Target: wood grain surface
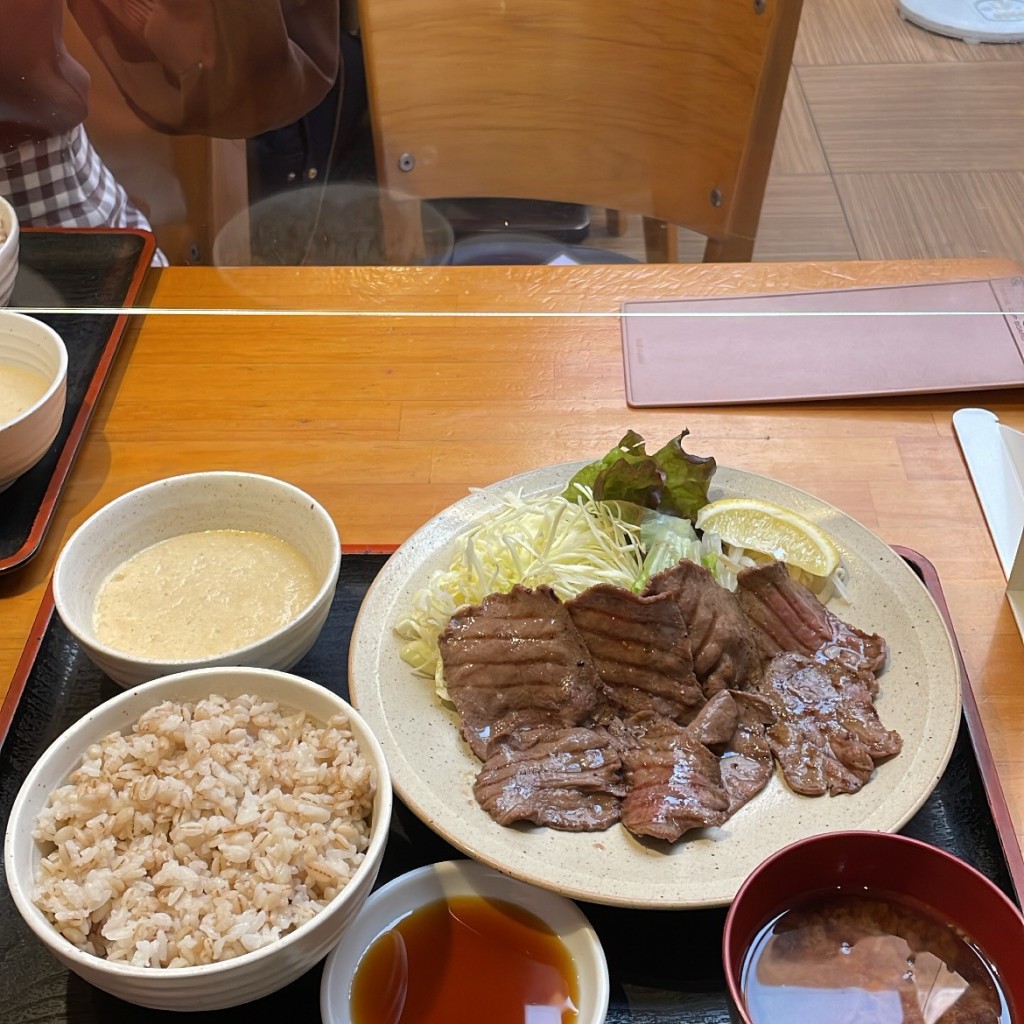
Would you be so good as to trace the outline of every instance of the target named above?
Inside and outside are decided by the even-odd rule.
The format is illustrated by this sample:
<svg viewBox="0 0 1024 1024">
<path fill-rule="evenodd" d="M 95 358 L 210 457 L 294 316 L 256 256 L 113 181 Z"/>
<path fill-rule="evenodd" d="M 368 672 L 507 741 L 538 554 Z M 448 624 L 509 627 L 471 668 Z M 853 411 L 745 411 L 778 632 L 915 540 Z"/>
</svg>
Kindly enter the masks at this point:
<svg viewBox="0 0 1024 1024">
<path fill-rule="evenodd" d="M 542 0 L 523 0 L 513 10 L 481 0 L 442 4 L 434 0 L 395 0 L 386 5 L 360 1 L 359 10 L 378 183 L 422 200 L 443 197 L 512 197 L 580 203 L 684 227 L 709 238 L 706 260 L 750 260 L 803 1 L 783 0 L 769 5 L 655 2 L 627 10 L 613 0 L 552 4 Z M 665 260 L 668 248 L 663 240 L 646 248 L 649 261 Z"/>
<path fill-rule="evenodd" d="M 961 406 L 984 406 L 1010 425 L 1024 429 L 1024 414 L 1016 391 L 747 407 L 634 410 L 625 405 L 618 309 L 623 300 L 987 277 L 1021 272 L 1010 262 L 991 260 L 653 266 L 262 269 L 173 268 L 153 273 L 146 312 L 135 315 L 47 539 L 33 562 L 0 581 L 0 694 L 6 693 L 28 640 L 54 563 L 66 538 L 88 515 L 124 491 L 162 477 L 195 470 L 230 468 L 278 475 L 311 492 L 331 511 L 349 550 L 396 546 L 428 518 L 475 487 L 548 463 L 601 456 L 631 427 L 658 445 L 688 427 L 688 448 L 734 467 L 773 476 L 831 502 L 890 542 L 920 551 L 938 571 L 1019 838 L 1024 832 L 1024 648 L 1004 596 L 1004 580 L 955 438 L 950 417 Z M 821 337 L 822 361 L 829 361 L 828 337 Z"/>
</svg>

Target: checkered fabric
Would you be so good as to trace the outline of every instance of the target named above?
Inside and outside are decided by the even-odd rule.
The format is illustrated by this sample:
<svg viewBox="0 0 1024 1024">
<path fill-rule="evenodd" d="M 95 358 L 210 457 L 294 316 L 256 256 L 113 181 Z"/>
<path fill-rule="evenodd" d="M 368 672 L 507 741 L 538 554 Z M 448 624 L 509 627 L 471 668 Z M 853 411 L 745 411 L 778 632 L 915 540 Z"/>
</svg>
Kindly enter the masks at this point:
<svg viewBox="0 0 1024 1024">
<path fill-rule="evenodd" d="M 0 155 L 0 192 L 12 203 L 23 226 L 97 227 L 133 228 L 151 230 L 148 220 L 132 202 L 90 143 L 84 127 L 80 125 L 65 134 L 22 144 L 11 152 Z M 167 259 L 158 248 L 152 262 L 155 266 L 167 266 Z"/>
</svg>

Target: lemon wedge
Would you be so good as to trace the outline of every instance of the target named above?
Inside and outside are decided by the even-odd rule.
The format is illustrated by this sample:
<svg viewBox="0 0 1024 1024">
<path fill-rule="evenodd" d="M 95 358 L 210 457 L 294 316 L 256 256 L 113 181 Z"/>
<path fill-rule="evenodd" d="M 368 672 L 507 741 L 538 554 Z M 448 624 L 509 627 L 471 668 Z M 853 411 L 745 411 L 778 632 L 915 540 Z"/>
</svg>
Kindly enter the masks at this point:
<svg viewBox="0 0 1024 1024">
<path fill-rule="evenodd" d="M 735 497 L 716 500 L 702 507 L 694 523 L 697 529 L 718 534 L 724 543 L 746 548 L 775 558 L 820 577 L 828 577 L 840 566 L 840 554 L 833 539 L 816 524 L 791 510 L 764 500 L 746 497 Z"/>
</svg>

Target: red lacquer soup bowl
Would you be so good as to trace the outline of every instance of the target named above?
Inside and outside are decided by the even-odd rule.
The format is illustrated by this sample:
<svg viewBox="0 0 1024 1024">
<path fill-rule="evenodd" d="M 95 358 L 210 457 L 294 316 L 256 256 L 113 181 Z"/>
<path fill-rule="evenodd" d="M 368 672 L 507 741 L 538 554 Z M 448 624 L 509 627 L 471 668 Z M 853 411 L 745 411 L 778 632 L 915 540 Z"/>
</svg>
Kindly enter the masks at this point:
<svg viewBox="0 0 1024 1024">
<path fill-rule="evenodd" d="M 735 1015 L 744 1024 L 773 1024 L 777 1021 L 868 1019 L 876 1022 L 922 1020 L 930 1024 L 954 1024 L 985 1006 L 985 1020 L 1024 1023 L 1024 915 L 999 887 L 966 862 L 924 842 L 894 834 L 865 831 L 846 831 L 818 835 L 796 842 L 765 860 L 743 883 L 728 912 L 723 938 L 724 968 Z"/>
</svg>

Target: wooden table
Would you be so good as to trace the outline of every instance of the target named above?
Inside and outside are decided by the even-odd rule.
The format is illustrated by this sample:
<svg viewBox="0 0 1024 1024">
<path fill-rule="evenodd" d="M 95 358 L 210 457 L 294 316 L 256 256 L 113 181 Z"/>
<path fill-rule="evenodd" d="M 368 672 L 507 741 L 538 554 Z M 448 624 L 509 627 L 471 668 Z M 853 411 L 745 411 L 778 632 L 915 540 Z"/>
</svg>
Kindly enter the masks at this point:
<svg viewBox="0 0 1024 1024">
<path fill-rule="evenodd" d="M 125 490 L 177 472 L 229 468 L 280 475 L 317 496 L 333 514 L 348 550 L 393 546 L 467 490 L 537 466 L 603 454 L 631 427 L 657 447 L 686 427 L 692 434 L 687 447 L 727 465 L 776 477 L 833 503 L 887 540 L 922 552 L 938 569 L 1018 837 L 1024 840 L 1024 648 L 1003 594 L 1005 582 L 951 428 L 951 414 L 962 406 L 983 405 L 1011 425 L 1024 429 L 1024 413 L 1014 392 L 1002 392 L 750 407 L 631 410 L 625 403 L 617 310 L 625 299 L 926 281 L 1019 273 L 1006 261 L 559 267 L 248 269 L 232 272 L 176 267 L 155 274 L 147 299 L 155 311 L 135 318 L 46 541 L 29 566 L 0 580 L 0 695 L 10 685 L 62 543 L 86 516 Z"/>
</svg>

